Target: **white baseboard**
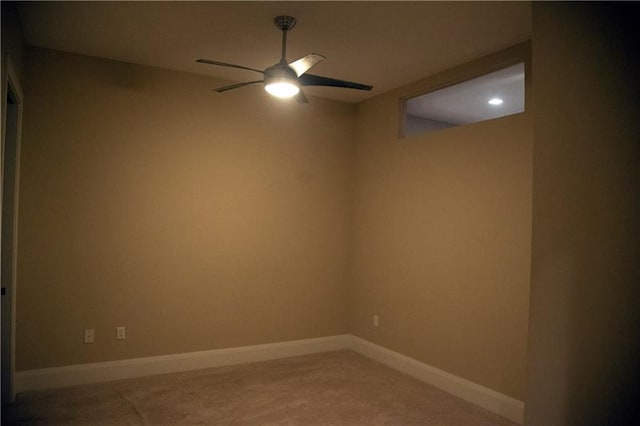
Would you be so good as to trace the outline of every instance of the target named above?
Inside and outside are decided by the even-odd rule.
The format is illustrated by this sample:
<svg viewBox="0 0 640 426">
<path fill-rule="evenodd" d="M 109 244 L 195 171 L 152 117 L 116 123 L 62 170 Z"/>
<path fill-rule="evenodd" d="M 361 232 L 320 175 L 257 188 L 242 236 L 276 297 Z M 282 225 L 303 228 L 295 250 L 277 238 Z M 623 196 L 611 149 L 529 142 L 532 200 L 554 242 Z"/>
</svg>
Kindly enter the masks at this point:
<svg viewBox="0 0 640 426">
<path fill-rule="evenodd" d="M 337 335 L 325 337 L 265 344 L 177 354 L 66 366 L 23 371 L 16 372 L 15 383 L 16 393 L 33 390 L 48 389 L 85 384 L 193 370 L 269 360 L 349 348 L 350 335 Z"/>
<path fill-rule="evenodd" d="M 446 372 L 391 350 L 355 336 L 350 336 L 351 349 L 361 354 L 432 385 L 458 397 L 506 418 L 519 424 L 523 424 L 524 402 L 513 398 Z"/>
<path fill-rule="evenodd" d="M 66 366 L 15 372 L 15 389 L 16 393 L 34 390 L 55 388 L 185 371 L 269 360 L 349 348 L 363 355 L 439 388 L 451 394 L 518 423 L 522 424 L 524 408 L 523 402 L 446 372 L 391 350 L 352 335 L 345 334 L 325 337 L 258 345 L 123 360 Z"/>
</svg>

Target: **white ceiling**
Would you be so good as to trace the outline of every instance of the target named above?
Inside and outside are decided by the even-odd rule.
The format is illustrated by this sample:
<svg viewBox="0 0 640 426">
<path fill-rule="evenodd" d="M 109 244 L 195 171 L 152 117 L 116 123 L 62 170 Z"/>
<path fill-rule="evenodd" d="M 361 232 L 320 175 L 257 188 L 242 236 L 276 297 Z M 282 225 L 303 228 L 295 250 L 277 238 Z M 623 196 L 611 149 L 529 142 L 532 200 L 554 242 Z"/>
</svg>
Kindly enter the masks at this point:
<svg viewBox="0 0 640 426">
<path fill-rule="evenodd" d="M 288 14 L 297 18 L 298 24 L 288 35 L 288 59 L 293 60 L 312 52 L 326 56 L 325 60 L 312 69 L 310 73 L 374 85 L 372 92 L 322 87 L 306 88 L 306 94 L 354 103 L 531 38 L 531 4 L 526 2 L 278 2 L 21 2 L 18 7 L 21 24 L 27 44 L 42 47 L 204 75 L 232 82 L 256 79 L 253 72 L 195 63 L 196 58 L 205 58 L 263 69 L 279 61 L 281 34 L 272 22 L 274 16 Z M 260 90 L 254 86 L 236 90 Z M 230 92 L 218 96 L 234 96 Z M 212 80 L 212 87 L 221 82 Z"/>
</svg>

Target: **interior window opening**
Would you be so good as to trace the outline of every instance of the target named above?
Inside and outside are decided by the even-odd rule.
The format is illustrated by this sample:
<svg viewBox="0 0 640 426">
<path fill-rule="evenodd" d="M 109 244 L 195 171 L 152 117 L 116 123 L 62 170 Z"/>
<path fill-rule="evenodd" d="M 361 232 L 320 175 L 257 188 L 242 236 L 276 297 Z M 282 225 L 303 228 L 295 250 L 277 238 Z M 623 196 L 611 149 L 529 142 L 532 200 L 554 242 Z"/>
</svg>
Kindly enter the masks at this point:
<svg viewBox="0 0 640 426">
<path fill-rule="evenodd" d="M 494 72 L 418 96 L 406 99 L 404 109 L 405 113 L 403 135 L 408 136 L 421 133 L 431 132 L 506 116 L 524 112 L 525 108 L 525 64 L 522 62 Z"/>
</svg>

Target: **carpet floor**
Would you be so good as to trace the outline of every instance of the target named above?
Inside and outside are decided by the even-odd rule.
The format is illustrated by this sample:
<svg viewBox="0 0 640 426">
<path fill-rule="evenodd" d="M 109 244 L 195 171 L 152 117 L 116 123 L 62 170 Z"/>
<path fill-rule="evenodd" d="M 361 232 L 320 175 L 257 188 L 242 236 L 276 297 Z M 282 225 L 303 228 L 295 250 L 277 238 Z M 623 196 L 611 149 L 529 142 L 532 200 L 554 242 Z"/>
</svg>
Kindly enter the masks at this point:
<svg viewBox="0 0 640 426">
<path fill-rule="evenodd" d="M 3 408 L 1 424 L 14 425 L 309 425 L 386 425 L 489 426 L 516 425 L 514 423 L 351 351 L 344 350 L 241 365 L 208 369 L 53 390 L 27 392 L 19 395 L 15 404 Z"/>
</svg>

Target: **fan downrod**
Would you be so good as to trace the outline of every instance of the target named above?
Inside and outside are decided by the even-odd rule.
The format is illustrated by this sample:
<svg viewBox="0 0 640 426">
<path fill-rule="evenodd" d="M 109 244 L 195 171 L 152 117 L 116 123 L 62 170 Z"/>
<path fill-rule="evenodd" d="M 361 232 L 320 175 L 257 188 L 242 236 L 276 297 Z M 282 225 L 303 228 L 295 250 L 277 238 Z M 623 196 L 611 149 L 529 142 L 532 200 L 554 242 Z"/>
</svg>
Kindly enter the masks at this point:
<svg viewBox="0 0 640 426">
<path fill-rule="evenodd" d="M 282 15 L 274 18 L 274 23 L 279 30 L 283 31 L 287 31 L 293 29 L 294 26 L 295 28 L 296 22 L 297 22 L 295 18 L 291 16 Z"/>
</svg>

